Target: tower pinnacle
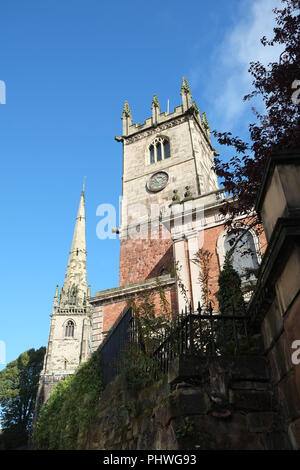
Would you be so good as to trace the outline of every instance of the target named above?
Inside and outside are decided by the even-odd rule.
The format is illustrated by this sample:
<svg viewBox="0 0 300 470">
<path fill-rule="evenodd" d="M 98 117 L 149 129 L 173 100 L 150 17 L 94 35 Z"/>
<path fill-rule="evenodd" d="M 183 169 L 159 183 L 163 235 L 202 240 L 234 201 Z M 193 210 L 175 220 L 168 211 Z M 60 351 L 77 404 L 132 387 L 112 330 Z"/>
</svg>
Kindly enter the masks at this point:
<svg viewBox="0 0 300 470">
<path fill-rule="evenodd" d="M 125 101 L 121 118 L 123 122 L 123 135 L 127 135 L 128 133 L 129 126 L 132 124 L 132 116 L 129 105 L 127 101 Z"/>
<path fill-rule="evenodd" d="M 159 101 L 156 94 L 154 94 L 152 102 L 152 116 L 153 124 L 157 124 L 158 120 L 158 118 L 160 111 L 160 106 Z"/>
<path fill-rule="evenodd" d="M 182 82 L 181 90 L 180 92 L 182 97 L 182 101 L 183 111 L 185 111 L 190 108 L 192 104 L 191 101 L 192 96 L 191 93 L 190 88 L 187 81 L 186 77 L 183 77 Z"/>
</svg>

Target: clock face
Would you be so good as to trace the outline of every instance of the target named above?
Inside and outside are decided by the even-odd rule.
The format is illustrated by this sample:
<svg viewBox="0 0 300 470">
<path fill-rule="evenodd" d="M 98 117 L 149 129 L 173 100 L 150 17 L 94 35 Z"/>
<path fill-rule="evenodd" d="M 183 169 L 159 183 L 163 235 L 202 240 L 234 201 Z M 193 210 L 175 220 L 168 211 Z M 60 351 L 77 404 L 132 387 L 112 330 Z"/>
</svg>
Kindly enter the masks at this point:
<svg viewBox="0 0 300 470">
<path fill-rule="evenodd" d="M 153 174 L 149 179 L 147 183 L 147 189 L 152 192 L 156 192 L 161 190 L 165 188 L 168 182 L 169 177 L 167 173 L 162 171 Z"/>
</svg>

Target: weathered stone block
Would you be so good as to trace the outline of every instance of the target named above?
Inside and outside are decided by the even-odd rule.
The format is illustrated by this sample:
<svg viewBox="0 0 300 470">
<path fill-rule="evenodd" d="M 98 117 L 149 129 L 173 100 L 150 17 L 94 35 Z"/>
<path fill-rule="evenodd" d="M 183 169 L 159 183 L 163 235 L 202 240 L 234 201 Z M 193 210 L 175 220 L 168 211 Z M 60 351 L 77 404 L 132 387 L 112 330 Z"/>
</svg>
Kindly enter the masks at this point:
<svg viewBox="0 0 300 470">
<path fill-rule="evenodd" d="M 294 370 L 278 384 L 278 391 L 279 399 L 283 409 L 285 418 L 287 423 L 288 423 L 300 417 L 300 396 L 296 381 L 296 376 Z"/>
<path fill-rule="evenodd" d="M 175 398 L 180 415 L 186 415 L 199 414 L 206 413 L 211 407 L 210 401 L 208 396 L 204 390 L 189 388 L 191 389 L 182 389 L 176 390 L 174 399 Z"/>
<path fill-rule="evenodd" d="M 279 417 L 277 413 L 271 412 L 256 412 L 247 414 L 247 420 L 248 430 L 251 432 L 256 432 L 258 433 L 271 431 L 273 427 L 278 425 Z"/>
<path fill-rule="evenodd" d="M 282 432 L 272 432 L 268 433 L 264 433 L 260 434 L 260 439 L 265 450 L 290 450 L 291 446 L 288 438 L 286 433 Z"/>
<path fill-rule="evenodd" d="M 207 361 L 198 357 L 194 356 L 181 355 L 177 357 L 169 364 L 168 379 L 169 384 L 174 384 L 181 381 L 188 379 L 199 378 L 204 376 L 205 371 L 207 371 Z"/>
<path fill-rule="evenodd" d="M 270 363 L 272 374 L 272 378 L 275 383 L 278 382 L 288 373 L 292 366 L 291 361 L 291 350 L 288 346 L 286 342 L 286 335 L 283 333 L 279 338 L 272 349 L 269 351 L 268 358 Z"/>
<path fill-rule="evenodd" d="M 222 367 L 226 370 L 230 372 L 232 380 L 236 381 L 240 380 L 253 381 L 269 381 L 269 370 L 267 361 L 264 357 L 258 356 L 242 356 L 240 357 L 221 357 L 217 359 Z"/>
<path fill-rule="evenodd" d="M 269 310 L 264 319 L 262 326 L 262 332 L 264 343 L 265 350 L 271 346 L 271 345 L 278 337 L 283 328 L 283 319 L 279 309 L 278 302 L 277 298 L 275 298 Z"/>
<path fill-rule="evenodd" d="M 259 391 L 270 390 L 271 387 L 269 383 L 267 382 L 247 381 L 237 381 L 232 383 L 231 382 L 230 388 L 233 390 L 254 390 Z"/>
<path fill-rule="evenodd" d="M 273 397 L 271 392 L 267 391 L 261 391 L 239 390 L 234 391 L 230 390 L 229 395 L 229 400 L 231 405 L 236 409 L 243 410 L 256 411 L 271 411 L 273 403 Z"/>
</svg>

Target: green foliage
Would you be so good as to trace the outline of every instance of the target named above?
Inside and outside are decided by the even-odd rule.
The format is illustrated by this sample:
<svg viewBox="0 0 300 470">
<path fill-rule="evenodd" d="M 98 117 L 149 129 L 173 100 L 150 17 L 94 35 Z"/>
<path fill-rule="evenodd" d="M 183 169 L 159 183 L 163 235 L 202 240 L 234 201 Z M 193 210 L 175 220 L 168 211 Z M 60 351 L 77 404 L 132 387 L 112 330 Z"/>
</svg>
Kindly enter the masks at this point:
<svg viewBox="0 0 300 470">
<path fill-rule="evenodd" d="M 141 349 L 138 345 L 133 343 L 128 348 L 122 355 L 121 362 L 121 368 L 120 366 L 121 373 L 125 378 L 126 382 L 131 389 L 136 391 L 147 387 L 162 376 L 162 373 L 156 360 L 155 360 L 147 353 L 141 350 Z"/>
<path fill-rule="evenodd" d="M 38 350 L 32 349 L 24 352 L 15 360 L 9 363 L 0 373 L 0 394 L 1 416 L 1 425 L 4 432 L 2 439 L 6 448 L 9 449 L 27 445 L 31 429 L 37 392 L 39 377 L 43 364 L 43 360 L 46 348 L 42 347 Z"/>
<path fill-rule="evenodd" d="M 233 321 L 220 322 L 218 329 L 215 333 L 216 337 L 216 347 L 219 353 L 223 355 L 230 355 L 234 356 L 243 355 L 255 355 L 261 353 L 261 334 L 248 331 L 248 337 L 246 336 L 245 325 L 243 319 Z M 225 257 L 224 267 L 219 276 L 219 291 L 218 296 L 220 311 L 222 315 L 228 316 L 235 315 L 242 316 L 245 312 L 245 305 L 243 295 L 241 288 L 241 281 L 237 271 L 234 270 L 229 253 Z"/>
<path fill-rule="evenodd" d="M 245 306 L 244 302 L 243 293 L 241 289 L 241 281 L 239 275 L 232 265 L 232 261 L 228 253 L 225 258 L 223 269 L 220 274 L 218 282 L 219 284 L 219 290 L 218 294 L 219 308 L 222 315 L 242 315 L 245 310 Z"/>
<path fill-rule="evenodd" d="M 100 375 L 100 361 L 98 352 L 95 352 L 88 361 L 80 365 L 74 376 L 61 380 L 53 390 L 50 396 L 41 408 L 37 423 L 34 428 L 33 437 L 34 445 L 36 449 L 80 449 L 84 444 L 92 418 L 95 416 L 95 408 L 99 401 L 103 387 L 102 387 Z"/>
<path fill-rule="evenodd" d="M 176 431 L 176 438 L 179 439 L 188 438 L 193 436 L 195 432 L 195 428 L 194 423 L 188 416 L 183 418 L 182 423 L 177 426 Z"/>
<path fill-rule="evenodd" d="M 211 262 L 212 254 L 209 250 L 205 250 L 202 248 L 200 248 L 192 261 L 199 267 L 199 279 L 202 289 L 202 302 L 204 307 L 208 306 L 211 301 L 213 304 L 213 299 L 212 295 L 211 286 L 210 264 Z"/>
<path fill-rule="evenodd" d="M 128 303 L 132 309 L 137 327 L 139 336 L 139 343 L 142 350 L 147 353 L 151 354 L 160 343 L 162 331 L 163 332 L 169 331 L 172 320 L 172 314 L 170 310 L 169 302 L 166 298 L 164 288 L 157 282 L 155 289 L 151 291 L 142 293 Z"/>
</svg>

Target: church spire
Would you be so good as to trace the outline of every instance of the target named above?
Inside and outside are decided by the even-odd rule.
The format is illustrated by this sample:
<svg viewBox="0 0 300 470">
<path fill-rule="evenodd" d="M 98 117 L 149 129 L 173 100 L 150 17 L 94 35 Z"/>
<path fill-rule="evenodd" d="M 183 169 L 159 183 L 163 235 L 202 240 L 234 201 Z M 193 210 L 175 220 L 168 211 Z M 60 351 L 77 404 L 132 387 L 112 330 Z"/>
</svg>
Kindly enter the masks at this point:
<svg viewBox="0 0 300 470">
<path fill-rule="evenodd" d="M 79 206 L 76 219 L 74 232 L 64 283 L 61 294 L 60 308 L 68 306 L 83 307 L 86 296 L 87 290 L 86 254 L 85 218 L 85 201 L 84 182 L 80 198 Z"/>
</svg>

